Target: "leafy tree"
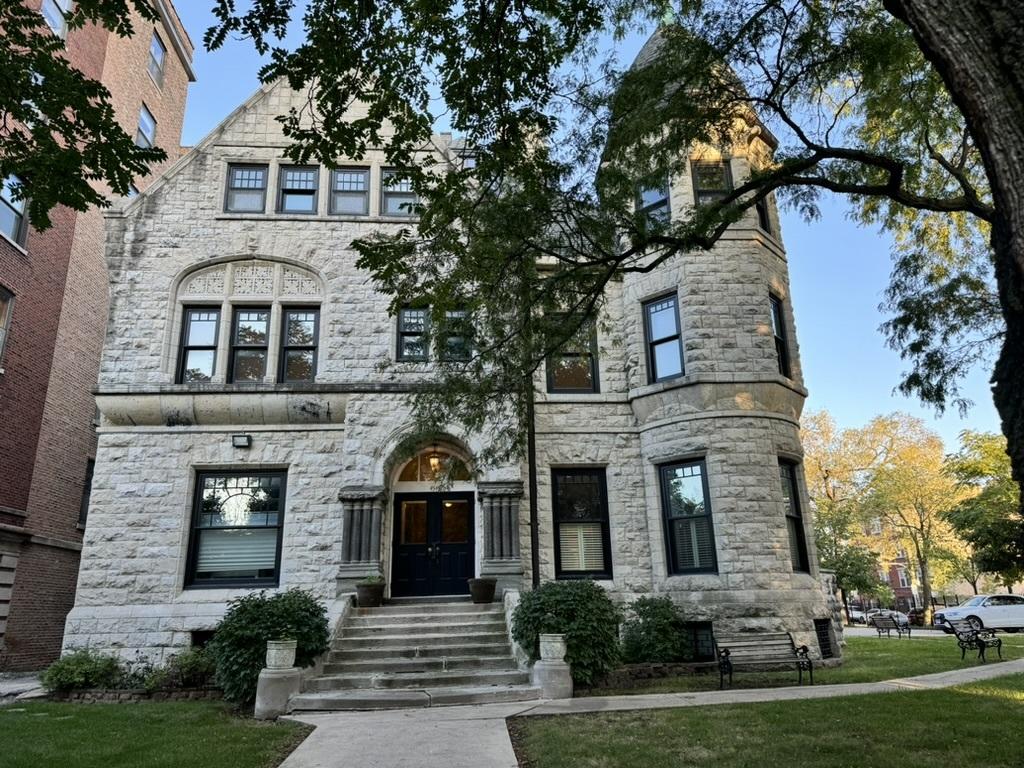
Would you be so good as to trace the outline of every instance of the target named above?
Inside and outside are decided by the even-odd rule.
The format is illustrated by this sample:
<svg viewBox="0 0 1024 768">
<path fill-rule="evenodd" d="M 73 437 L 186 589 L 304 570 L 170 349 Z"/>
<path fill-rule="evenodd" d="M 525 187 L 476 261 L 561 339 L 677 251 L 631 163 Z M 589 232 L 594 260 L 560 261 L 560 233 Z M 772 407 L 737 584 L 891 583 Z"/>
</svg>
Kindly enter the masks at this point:
<svg viewBox="0 0 1024 768">
<path fill-rule="evenodd" d="M 40 230 L 50 226 L 50 210 L 61 204 L 80 211 L 108 204 L 105 194 L 126 195 L 134 177 L 147 174 L 150 164 L 166 159 L 166 153 L 160 148 L 141 148 L 118 124 L 107 88 L 71 66 L 64 55 L 64 40 L 53 34 L 38 11 L 19 1 L 0 2 L 0 140 L 0 180 L 14 174 L 21 181 L 13 190 L 18 199 L 28 198 L 28 217 L 33 226 Z M 132 35 L 131 8 L 137 11 L 147 20 L 156 20 L 156 12 L 149 0 L 79 0 L 67 18 L 68 30 L 78 29 L 90 22 L 100 24 L 120 36 Z"/>
<path fill-rule="evenodd" d="M 948 470 L 967 491 L 970 495 L 947 513 L 946 518 L 958 535 L 972 545 L 974 559 L 981 570 L 996 574 L 1005 586 L 1010 587 L 1024 576 L 1024 557 L 1021 551 L 1024 524 L 1017 503 L 1017 487 L 1011 476 L 1009 459 L 1005 450 L 1005 439 L 999 435 L 966 430 L 960 434 L 961 447 L 959 452 L 949 457 L 947 461 Z"/>
</svg>

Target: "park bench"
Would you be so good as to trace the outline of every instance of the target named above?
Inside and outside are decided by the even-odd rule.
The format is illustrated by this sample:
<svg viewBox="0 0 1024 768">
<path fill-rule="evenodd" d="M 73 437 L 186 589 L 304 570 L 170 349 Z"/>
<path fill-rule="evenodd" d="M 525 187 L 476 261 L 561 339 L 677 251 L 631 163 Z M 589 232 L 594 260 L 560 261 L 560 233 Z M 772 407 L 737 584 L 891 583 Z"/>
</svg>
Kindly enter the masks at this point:
<svg viewBox="0 0 1024 768">
<path fill-rule="evenodd" d="M 760 668 L 772 666 L 795 666 L 799 672 L 798 684 L 802 684 L 804 670 L 808 671 L 811 686 L 813 683 L 813 669 L 807 646 L 795 646 L 791 634 L 784 632 L 747 632 L 732 634 L 716 634 L 716 647 L 720 676 L 720 689 L 724 688 L 724 679 L 727 675 L 731 686 L 734 669 L 738 667 L 751 667 Z"/>
<path fill-rule="evenodd" d="M 896 631 L 900 639 L 905 633 L 909 639 L 911 632 L 911 625 L 900 625 L 893 616 L 874 616 L 871 620 L 880 638 L 884 633 L 887 637 L 891 637 L 891 632 Z"/>
<path fill-rule="evenodd" d="M 974 627 L 966 620 L 947 620 L 956 636 L 957 642 L 961 650 L 961 658 L 964 659 L 967 650 L 978 650 L 978 656 L 982 661 L 986 661 L 985 653 L 987 648 L 995 648 L 1000 659 L 1002 642 L 1001 638 L 997 637 L 995 631 L 990 629 L 978 629 Z"/>
</svg>

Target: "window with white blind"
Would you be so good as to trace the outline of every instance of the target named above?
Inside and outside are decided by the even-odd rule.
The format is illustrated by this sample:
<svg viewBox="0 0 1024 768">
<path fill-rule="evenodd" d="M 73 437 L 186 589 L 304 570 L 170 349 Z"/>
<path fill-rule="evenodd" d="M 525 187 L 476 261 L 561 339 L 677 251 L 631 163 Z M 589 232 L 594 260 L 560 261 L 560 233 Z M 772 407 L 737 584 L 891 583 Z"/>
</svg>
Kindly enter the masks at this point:
<svg viewBox="0 0 1024 768">
<path fill-rule="evenodd" d="M 794 572 L 810 572 L 804 523 L 801 510 L 796 475 L 796 467 L 794 463 L 780 460 L 779 467 L 782 491 L 786 514 L 786 520 L 791 558 Z"/>
<path fill-rule="evenodd" d="M 556 578 L 591 578 L 612 579 L 612 569 L 605 470 L 601 469 L 554 469 L 552 473 L 552 489 L 555 529 Z"/>
<path fill-rule="evenodd" d="M 662 501 L 668 559 L 668 570 L 670 574 L 717 572 L 717 562 L 705 464 L 703 460 L 661 466 L 660 468 Z"/>
<path fill-rule="evenodd" d="M 279 579 L 282 523 L 284 507 L 286 475 L 282 472 L 198 472 L 186 587 L 219 586 L 277 586 Z"/>
</svg>

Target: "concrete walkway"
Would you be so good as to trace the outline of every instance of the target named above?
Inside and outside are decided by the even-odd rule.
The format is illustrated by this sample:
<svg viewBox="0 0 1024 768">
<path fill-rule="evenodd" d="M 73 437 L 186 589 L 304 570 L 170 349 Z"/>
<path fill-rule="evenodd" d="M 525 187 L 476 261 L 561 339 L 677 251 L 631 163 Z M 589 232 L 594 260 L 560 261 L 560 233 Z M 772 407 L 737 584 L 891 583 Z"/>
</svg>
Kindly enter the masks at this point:
<svg viewBox="0 0 1024 768">
<path fill-rule="evenodd" d="M 38 698 L 46 694 L 41 686 L 39 673 L 0 673 L 0 705 L 30 698 Z"/>
<path fill-rule="evenodd" d="M 651 709 L 824 698 L 950 687 L 1024 672 L 1024 659 L 914 677 L 871 683 L 607 697 L 593 697 L 565 700 L 374 712 L 354 712 L 304 715 L 293 718 L 317 728 L 280 768 L 434 768 L 518 768 L 505 723 L 508 717 Z"/>
</svg>

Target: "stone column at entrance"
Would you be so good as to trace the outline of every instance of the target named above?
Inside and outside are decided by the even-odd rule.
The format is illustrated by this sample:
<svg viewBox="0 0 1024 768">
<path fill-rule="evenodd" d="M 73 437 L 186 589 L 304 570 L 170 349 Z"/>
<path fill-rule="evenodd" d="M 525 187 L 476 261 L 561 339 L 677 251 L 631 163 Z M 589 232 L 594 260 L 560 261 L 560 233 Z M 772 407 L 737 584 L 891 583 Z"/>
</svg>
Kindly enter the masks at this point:
<svg viewBox="0 0 1024 768">
<path fill-rule="evenodd" d="M 381 538 L 384 506 L 386 497 L 385 488 L 377 486 L 344 487 L 339 493 L 338 498 L 342 506 L 343 523 L 341 564 L 337 578 L 338 594 L 355 592 L 355 584 L 369 575 L 382 575 L 381 560 Z"/>
<path fill-rule="evenodd" d="M 482 483 L 477 487 L 483 524 L 484 548 L 480 576 L 498 579 L 497 594 L 501 595 L 504 588 L 520 589 L 524 571 L 521 559 L 519 537 L 519 511 L 523 490 L 522 483 L 516 482 Z"/>
</svg>

